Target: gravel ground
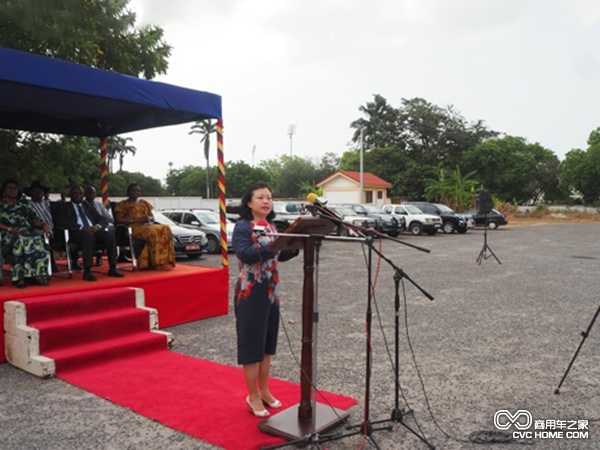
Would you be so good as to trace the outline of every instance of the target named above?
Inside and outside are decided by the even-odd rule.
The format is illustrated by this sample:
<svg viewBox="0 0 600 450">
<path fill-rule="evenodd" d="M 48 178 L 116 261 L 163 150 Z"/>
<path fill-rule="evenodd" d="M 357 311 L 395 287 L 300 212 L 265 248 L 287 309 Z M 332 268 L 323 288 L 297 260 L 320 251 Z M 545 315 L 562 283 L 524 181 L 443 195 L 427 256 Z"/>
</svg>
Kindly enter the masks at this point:
<svg viewBox="0 0 600 450">
<path fill-rule="evenodd" d="M 600 304 L 598 289 L 600 262 L 600 224 L 567 224 L 563 225 L 509 226 L 488 232 L 488 244 L 502 264 L 491 256 L 478 265 L 475 261 L 483 245 L 483 230 L 473 230 L 463 235 L 401 236 L 402 241 L 432 250 L 428 254 L 392 241 L 383 241 L 382 252 L 436 300 L 430 301 L 405 277 L 400 288 L 400 362 L 401 408 L 415 411 L 403 417 L 406 425 L 419 431 L 437 449 L 497 449 L 498 444 L 477 444 L 467 441 L 471 432 L 495 431 L 494 416 L 498 410 L 529 410 L 534 420 L 590 420 L 587 439 L 533 438 L 535 449 L 600 449 L 600 423 L 590 421 L 600 418 L 600 319 L 593 327 L 558 395 L 553 394 Z M 6 364 L 0 364 L 0 449 L 96 449 L 198 450 L 215 448 L 56 379 L 41 380 Z M 326 241 L 322 248 L 319 268 L 318 387 L 362 399 L 351 411 L 350 424 L 363 422 L 365 389 L 367 272 L 363 250 L 359 243 Z M 388 420 L 395 405 L 393 360 L 394 344 L 394 268 L 374 258 L 373 273 L 377 273 L 373 309 L 372 345 L 373 353 L 369 421 Z M 272 375 L 297 382 L 300 377 L 295 357 L 300 355 L 302 258 L 281 264 L 283 326 Z M 232 314 L 168 328 L 175 336 L 174 351 L 232 365 L 236 365 L 234 318 Z M 364 448 L 423 449 L 429 448 L 399 423 L 393 423 L 393 430 L 373 431 Z M 328 449 L 359 449 L 365 437 L 360 434 L 323 445 Z M 207 255 L 199 263 L 218 266 L 219 256 Z M 238 271 L 235 256 L 231 256 L 231 286 Z"/>
</svg>

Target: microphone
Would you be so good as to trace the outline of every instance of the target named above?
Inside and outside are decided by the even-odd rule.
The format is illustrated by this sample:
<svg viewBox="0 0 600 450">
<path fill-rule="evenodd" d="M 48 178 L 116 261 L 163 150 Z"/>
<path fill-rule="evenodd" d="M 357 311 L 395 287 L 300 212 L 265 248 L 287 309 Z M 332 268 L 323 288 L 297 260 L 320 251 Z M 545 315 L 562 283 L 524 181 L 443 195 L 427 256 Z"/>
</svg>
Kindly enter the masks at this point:
<svg viewBox="0 0 600 450">
<path fill-rule="evenodd" d="M 266 233 L 267 222 L 263 220 L 262 220 L 255 223 L 253 229 L 253 233 L 257 236 L 261 235 L 265 235 Z"/>
<path fill-rule="evenodd" d="M 307 199 L 309 203 L 319 206 L 324 206 L 327 204 L 328 200 L 323 197 L 318 196 L 314 193 L 310 193 L 307 195 Z"/>
<path fill-rule="evenodd" d="M 308 202 L 315 206 L 314 208 L 324 214 L 334 218 L 334 219 L 341 220 L 342 218 L 339 214 L 325 206 L 328 200 L 322 197 L 318 197 L 315 193 L 309 193 L 306 198 L 307 198 Z"/>
</svg>

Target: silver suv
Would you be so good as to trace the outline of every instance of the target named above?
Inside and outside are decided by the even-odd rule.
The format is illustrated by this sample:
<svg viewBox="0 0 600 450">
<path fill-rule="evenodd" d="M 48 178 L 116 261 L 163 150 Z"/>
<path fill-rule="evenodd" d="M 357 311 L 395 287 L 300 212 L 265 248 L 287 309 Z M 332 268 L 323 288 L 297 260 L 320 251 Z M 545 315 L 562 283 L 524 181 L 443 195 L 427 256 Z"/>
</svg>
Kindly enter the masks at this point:
<svg viewBox="0 0 600 450">
<path fill-rule="evenodd" d="M 423 213 L 420 209 L 413 205 L 399 205 L 387 204 L 382 207 L 384 212 L 397 217 L 404 217 L 405 229 L 410 231 L 414 235 L 421 235 L 423 231 L 430 235 L 435 235 L 442 226 L 442 219 L 438 216 Z"/>
<path fill-rule="evenodd" d="M 220 218 L 218 213 L 209 209 L 169 209 L 161 211 L 163 214 L 183 228 L 198 229 L 202 231 L 206 234 L 208 241 L 208 245 L 206 251 L 209 253 L 219 253 L 220 249 Z M 234 224 L 229 221 L 227 223 L 227 237 L 228 249 L 232 251 L 232 235 Z"/>
</svg>

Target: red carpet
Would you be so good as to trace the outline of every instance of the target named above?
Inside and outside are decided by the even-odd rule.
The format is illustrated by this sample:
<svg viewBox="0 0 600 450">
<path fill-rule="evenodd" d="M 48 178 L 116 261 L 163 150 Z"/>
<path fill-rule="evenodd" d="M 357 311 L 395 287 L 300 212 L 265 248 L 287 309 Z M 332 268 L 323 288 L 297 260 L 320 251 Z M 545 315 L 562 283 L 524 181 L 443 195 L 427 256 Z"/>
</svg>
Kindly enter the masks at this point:
<svg viewBox="0 0 600 450">
<path fill-rule="evenodd" d="M 229 450 L 248 450 L 283 442 L 283 439 L 262 433 L 257 427 L 257 423 L 262 420 L 249 413 L 245 406 L 245 383 L 241 369 L 186 356 L 166 350 L 161 350 L 121 360 L 108 361 L 99 366 L 56 372 L 59 378 L 170 427 Z M 300 402 L 300 385 L 272 378 L 270 387 L 286 408 Z M 334 407 L 346 409 L 358 402 L 354 398 L 324 392 L 324 396 Z M 277 410 L 270 410 L 273 415 Z"/>
<path fill-rule="evenodd" d="M 167 350 L 167 337 L 163 334 L 150 331 L 152 322 L 149 312 L 136 306 L 136 290 L 118 287 L 21 299 L 27 315 L 23 319 L 29 327 L 39 330 L 39 354 L 54 360 L 57 377 L 70 383 L 180 431 L 230 450 L 257 448 L 282 442 L 282 439 L 260 432 L 256 424 L 262 420 L 249 413 L 245 404 L 246 390 L 242 369 L 185 356 Z M 281 400 L 285 409 L 300 402 L 300 387 L 294 383 L 273 379 L 271 385 L 272 392 Z M 357 403 L 356 399 L 329 393 L 323 394 L 335 408 L 346 409 Z M 24 346 L 11 346 L 11 355 L 23 351 Z M 9 332 L 18 332 L 9 326 Z"/>
</svg>

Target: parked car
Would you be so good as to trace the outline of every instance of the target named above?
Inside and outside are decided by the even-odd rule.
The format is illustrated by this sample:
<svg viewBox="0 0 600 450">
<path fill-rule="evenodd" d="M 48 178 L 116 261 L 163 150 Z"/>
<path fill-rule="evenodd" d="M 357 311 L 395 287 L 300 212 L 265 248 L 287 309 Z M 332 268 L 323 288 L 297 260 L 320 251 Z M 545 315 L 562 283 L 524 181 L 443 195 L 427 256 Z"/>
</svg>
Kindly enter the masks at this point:
<svg viewBox="0 0 600 450">
<path fill-rule="evenodd" d="M 487 224 L 489 229 L 494 230 L 501 225 L 507 225 L 508 223 L 507 215 L 503 214 L 498 211 L 494 209 L 487 215 L 482 214 L 478 214 L 476 209 L 474 208 L 469 210 L 464 213 L 465 214 L 471 215 L 475 223 L 475 226 L 484 226 L 487 218 Z"/>
<path fill-rule="evenodd" d="M 277 201 L 273 201 L 273 210 L 275 214 L 275 219 L 274 217 L 273 222 L 277 227 L 278 231 L 281 232 L 285 231 L 290 225 L 300 217 L 304 215 L 303 212 L 297 209 L 302 205 L 297 205 L 293 203 L 289 203 Z"/>
<path fill-rule="evenodd" d="M 404 228 L 404 223 L 403 219 L 399 217 L 398 219 L 387 214 L 378 206 L 373 204 L 345 204 L 340 205 L 342 206 L 349 207 L 353 209 L 355 213 L 362 216 L 374 218 L 376 222 L 376 229 L 381 233 L 387 234 L 393 237 L 397 237 Z"/>
<path fill-rule="evenodd" d="M 328 208 L 342 217 L 343 221 L 359 227 L 374 229 L 376 228 L 376 221 L 375 219 L 356 214 L 352 208 L 341 206 L 328 206 Z M 338 236 L 351 236 L 350 227 L 343 224 L 339 224 L 334 231 Z"/>
<path fill-rule="evenodd" d="M 221 232 L 220 225 L 220 217 L 217 212 L 207 209 L 168 209 L 161 212 L 178 225 L 187 229 L 200 230 L 206 234 L 208 241 L 208 245 L 206 249 L 208 253 L 220 253 Z M 226 225 L 227 229 L 227 238 L 228 248 L 232 250 L 232 236 L 234 223 L 228 220 Z"/>
<path fill-rule="evenodd" d="M 442 229 L 445 233 L 450 234 L 455 232 L 462 233 L 466 233 L 468 229 L 474 227 L 474 220 L 468 215 L 455 213 L 452 209 L 445 205 L 437 203 L 417 202 L 405 202 L 405 204 L 411 204 L 417 207 L 425 213 L 439 216 L 442 220 Z"/>
<path fill-rule="evenodd" d="M 400 205 L 386 204 L 381 208 L 384 212 L 395 217 L 401 217 L 404 221 L 405 225 L 405 229 L 410 231 L 414 235 L 420 235 L 424 232 L 430 235 L 435 235 L 442 226 L 442 220 L 439 216 L 423 213 L 420 209 L 413 205 Z"/>
<path fill-rule="evenodd" d="M 297 204 L 274 201 L 273 204 L 273 210 L 275 214 L 273 221 L 280 233 L 284 231 L 299 217 L 304 214 L 304 211 L 297 209 L 303 207 Z M 239 220 L 240 202 L 231 202 L 226 205 L 226 213 L 228 218 L 235 222 Z"/>
<path fill-rule="evenodd" d="M 208 245 L 208 240 L 206 234 L 200 230 L 188 229 L 179 226 L 159 211 L 153 211 L 154 221 L 161 224 L 168 225 L 171 229 L 173 235 L 174 247 L 176 256 L 182 256 L 184 255 L 191 259 L 196 259 L 200 257 L 203 251 L 205 251 Z"/>
</svg>

